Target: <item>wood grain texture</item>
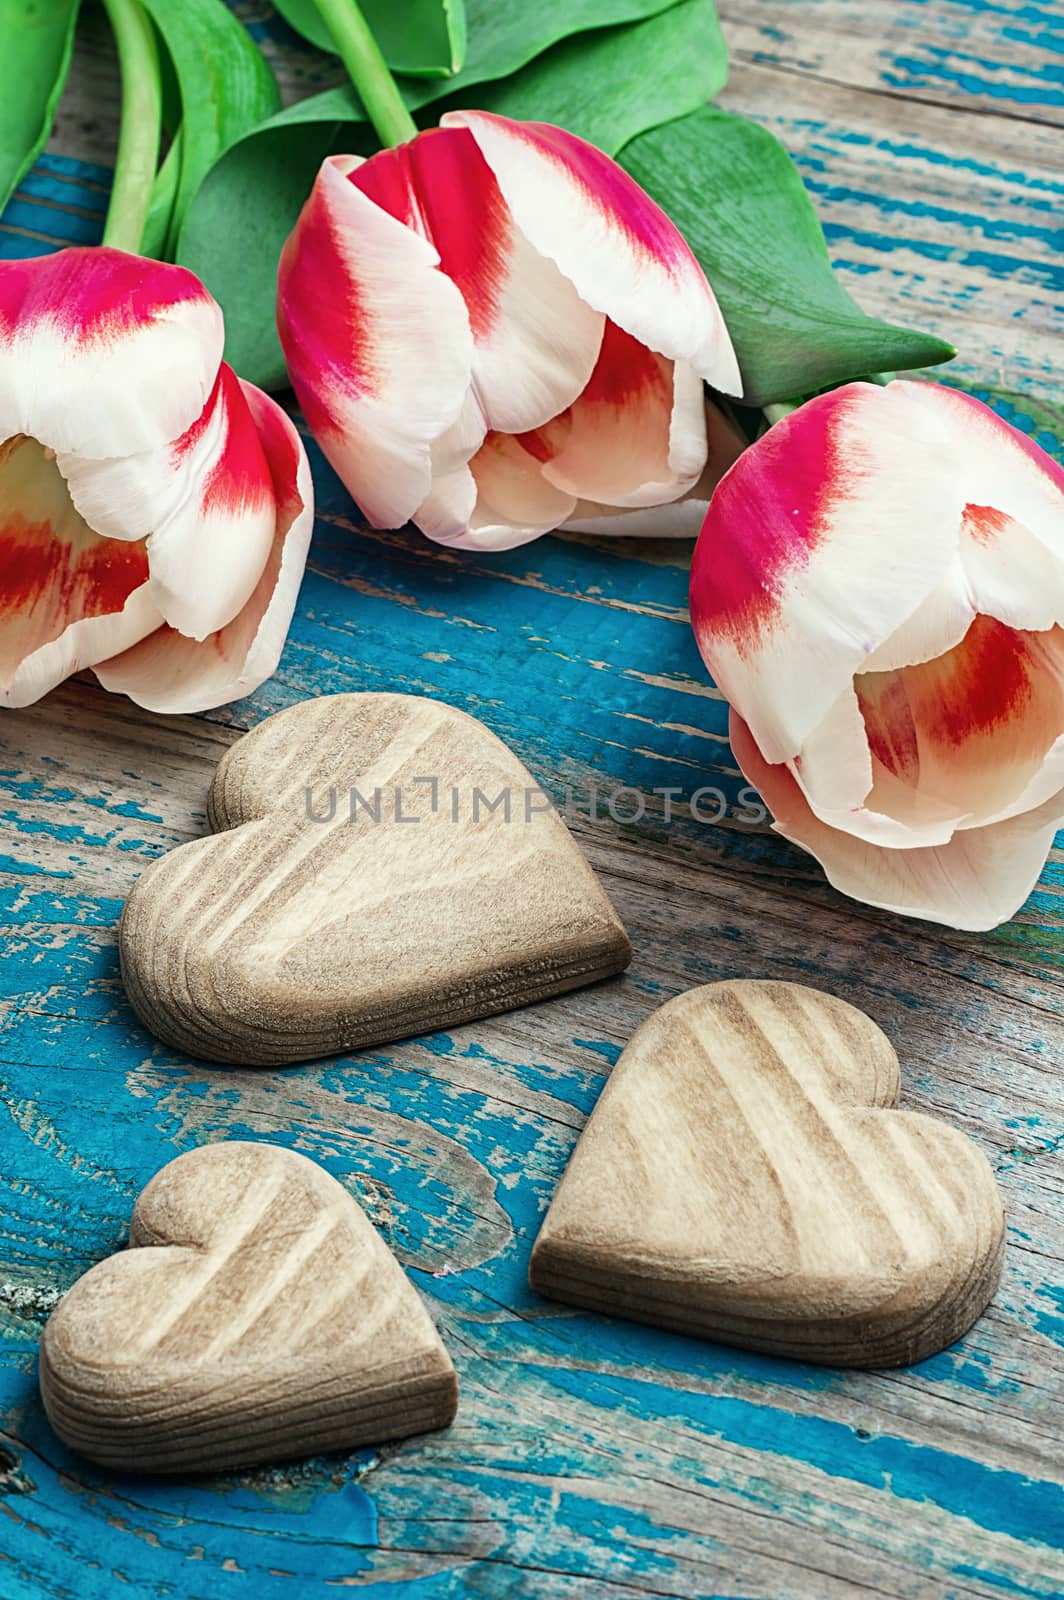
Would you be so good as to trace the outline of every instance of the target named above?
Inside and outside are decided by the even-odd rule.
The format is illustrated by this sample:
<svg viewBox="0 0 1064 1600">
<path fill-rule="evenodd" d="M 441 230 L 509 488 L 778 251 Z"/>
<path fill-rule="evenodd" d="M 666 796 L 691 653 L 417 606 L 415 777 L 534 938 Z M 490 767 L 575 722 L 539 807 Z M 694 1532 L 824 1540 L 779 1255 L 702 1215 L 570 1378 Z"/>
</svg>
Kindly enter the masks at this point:
<svg viewBox="0 0 1064 1600">
<path fill-rule="evenodd" d="M 1064 1589 L 1064 1269 L 1064 1028 L 1061 1017 L 1063 838 L 1025 909 L 993 935 L 966 935 L 858 907 L 829 889 L 817 867 L 740 807 L 722 697 L 706 679 L 685 618 L 689 545 L 548 539 L 496 558 L 445 551 L 412 534 L 368 531 L 314 448 L 318 517 L 310 566 L 279 675 L 246 702 L 207 717 L 161 720 L 79 683 L 0 721 L 0 1591 L 5 1600 L 109 1600 L 130 1587 L 150 1600 L 324 1600 L 351 1586 L 381 1600 L 849 1599 L 868 1592 L 901 1600 L 1058 1600 Z M 123 901 L 146 865 L 206 830 L 205 797 L 223 751 L 262 718 L 309 695 L 364 690 L 427 693 L 483 719 L 560 799 L 574 793 L 574 832 L 632 935 L 635 956 L 626 976 L 488 1021 L 303 1068 L 212 1071 L 153 1041 L 130 1012 L 120 980 L 115 932 Z M 623 1045 L 650 1012 L 691 986 L 740 976 L 806 982 L 852 1001 L 884 1027 L 903 1063 L 901 1104 L 962 1128 L 989 1157 L 1007 1206 L 1008 1246 L 1002 1285 L 987 1312 L 955 1347 L 905 1370 L 837 1371 L 698 1341 L 543 1301 L 526 1286 L 530 1248 L 577 1139 Z M 261 1139 L 314 1157 L 360 1202 L 430 1304 L 459 1370 L 463 1404 L 451 1429 L 391 1446 L 183 1485 L 94 1470 L 58 1442 L 41 1410 L 34 1369 L 41 1330 L 60 1293 L 124 1241 L 136 1193 L 171 1156 L 232 1137 Z M 948 107 L 850 84 L 842 0 L 788 0 L 783 27 L 819 40 L 832 78 L 736 59 L 726 103 L 767 120 L 803 165 L 845 280 L 868 309 L 945 333 L 961 347 L 964 379 L 1059 457 L 1062 443 L 1038 410 L 992 392 L 996 384 L 1056 397 L 1061 297 L 1044 276 L 1062 178 L 1058 138 L 956 82 Z M 0 250 L 19 255 L 99 237 L 118 99 L 104 116 L 75 86 L 54 147 L 0 221 Z M 928 27 L 973 56 L 1010 28 L 1045 38 L 1015 46 L 1015 62 L 1051 74 L 1056 9 L 1019 0 L 880 0 L 877 26 Z M 270 20 L 267 0 L 238 7 L 302 84 L 322 69 Z M 720 786 L 731 807 L 715 826 L 692 819 L 689 798 L 700 785 Z M 768 0 L 735 0 L 725 31 L 768 18 Z M 1046 232 L 1008 237 L 1014 221 Z"/>
<path fill-rule="evenodd" d="M 457 1389 L 453 1365 L 417 1293 L 360 1208 L 335 1180 L 306 1157 L 268 1145 L 234 1140 L 191 1151 L 161 1169 L 139 1196 L 130 1225 L 130 1249 L 98 1264 L 74 1284 L 47 1321 L 41 1345 L 39 1382 L 48 1419 L 68 1447 L 108 1467 L 141 1473 L 211 1472 L 405 1437 L 444 1426 L 455 1416 Z"/>
<path fill-rule="evenodd" d="M 777 1355 L 841 1366 L 874 1367 L 917 1363 L 953 1343 L 982 1314 L 1000 1279 L 1005 1232 L 1001 1200 L 987 1159 L 966 1136 L 929 1118 L 895 1110 L 899 1092 L 899 1060 L 882 1031 L 857 1008 L 805 986 L 740 980 L 697 988 L 673 999 L 644 1022 L 623 1052 L 572 1156 L 531 1255 L 530 1285 L 551 1299 Z"/>
<path fill-rule="evenodd" d="M 163 1041 L 209 1061 L 261 1065 L 319 1057 L 443 1028 L 547 998 L 624 970 L 632 950 L 619 919 L 547 796 L 506 746 L 473 717 L 422 696 L 348 693 L 300 703 L 263 722 L 226 753 L 208 794 L 208 816 L 215 835 L 170 854 L 142 876 L 124 908 L 119 937 L 124 984 L 140 1019 Z"/>
</svg>

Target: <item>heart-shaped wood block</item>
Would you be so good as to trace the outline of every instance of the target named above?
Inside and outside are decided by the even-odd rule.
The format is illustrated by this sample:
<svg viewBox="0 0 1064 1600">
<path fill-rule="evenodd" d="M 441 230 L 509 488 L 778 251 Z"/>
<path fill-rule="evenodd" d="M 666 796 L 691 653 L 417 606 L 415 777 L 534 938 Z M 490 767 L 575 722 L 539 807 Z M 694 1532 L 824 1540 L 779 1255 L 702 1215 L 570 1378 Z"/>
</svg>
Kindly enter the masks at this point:
<svg viewBox="0 0 1064 1600">
<path fill-rule="evenodd" d="M 839 1366 L 885 1366 L 912 1363 L 952 1343 L 981 1314 L 997 1286 L 1003 1254 L 1004 1220 L 1001 1199 L 988 1161 L 966 1135 L 924 1115 L 894 1109 L 899 1093 L 898 1059 L 884 1034 L 865 1014 L 829 995 L 786 982 L 730 981 L 693 990 L 667 1003 L 638 1029 L 622 1054 L 586 1126 L 544 1222 L 532 1255 L 530 1282 L 541 1294 L 575 1305 L 779 1355 Z"/>
<path fill-rule="evenodd" d="M 206 1145 L 171 1161 L 143 1189 L 133 1213 L 129 1248 L 92 1268 L 67 1293 L 44 1327 L 39 1380 L 47 1416 L 65 1444 L 110 1468 L 159 1473 L 215 1471 L 393 1439 L 446 1426 L 457 1409 L 457 1382 L 452 1364 L 426 1309 L 402 1269 L 352 1197 L 325 1171 L 303 1156 L 265 1143 L 229 1142 Z"/>
<path fill-rule="evenodd" d="M 483 725 L 460 711 L 426 698 L 369 693 L 333 696 L 298 704 L 264 721 L 227 751 L 209 791 L 208 817 L 215 834 L 180 847 L 147 869 L 126 903 L 120 930 L 121 968 L 130 1000 L 145 1025 L 163 1040 L 193 1055 L 231 1064 L 275 1064 L 337 1053 L 444 1027 L 537 1001 L 624 969 L 632 951 L 619 919 L 564 824 L 516 756 Z"/>
</svg>

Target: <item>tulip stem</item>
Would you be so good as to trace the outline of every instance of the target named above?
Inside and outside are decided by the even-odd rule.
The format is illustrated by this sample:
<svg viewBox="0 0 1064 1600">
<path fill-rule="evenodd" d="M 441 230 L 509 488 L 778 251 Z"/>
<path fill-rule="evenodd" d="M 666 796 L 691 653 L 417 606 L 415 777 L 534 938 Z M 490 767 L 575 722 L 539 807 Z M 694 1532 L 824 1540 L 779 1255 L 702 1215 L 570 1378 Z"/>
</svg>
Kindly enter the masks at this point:
<svg viewBox="0 0 1064 1600">
<path fill-rule="evenodd" d="M 763 414 L 769 427 L 798 409 L 803 402 L 799 400 L 793 400 L 770 403 L 762 407 Z"/>
<path fill-rule="evenodd" d="M 387 147 L 399 145 L 415 137 L 418 129 L 401 97 L 397 85 L 356 0 L 312 0 L 327 28 L 382 144 Z"/>
<path fill-rule="evenodd" d="M 138 0 L 103 0 L 115 38 L 121 73 L 121 120 L 114 178 L 102 243 L 135 253 L 139 251 L 155 183 L 162 123 L 162 89 L 157 45 L 150 20 Z"/>
</svg>

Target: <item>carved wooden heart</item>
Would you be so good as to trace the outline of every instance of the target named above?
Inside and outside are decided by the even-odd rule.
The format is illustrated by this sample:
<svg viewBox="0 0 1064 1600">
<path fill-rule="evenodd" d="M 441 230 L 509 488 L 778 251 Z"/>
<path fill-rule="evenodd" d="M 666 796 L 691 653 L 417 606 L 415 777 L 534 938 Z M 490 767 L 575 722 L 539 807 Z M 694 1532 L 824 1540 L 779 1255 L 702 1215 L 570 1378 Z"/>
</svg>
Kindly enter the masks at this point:
<svg viewBox="0 0 1064 1600">
<path fill-rule="evenodd" d="M 73 1449 L 111 1468 L 163 1473 L 212 1471 L 403 1437 L 449 1424 L 458 1405 L 455 1370 L 427 1311 L 392 1254 L 349 1194 L 321 1168 L 298 1154 L 270 1145 L 230 1141 L 197 1148 L 166 1165 L 142 1191 L 131 1220 L 131 1248 L 96 1265 L 75 1284 L 50 1317 L 42 1338 L 39 1385 L 54 1430 Z"/>
<path fill-rule="evenodd" d="M 966 1135 L 929 1117 L 897 1109 L 899 1065 L 888 1040 L 866 1015 L 834 997 L 787 982 L 733 981 L 697 988 L 669 1002 L 642 1024 L 625 1049 L 578 1143 L 534 1247 L 529 1280 L 541 1294 L 576 1305 L 768 1352 L 834 1365 L 882 1366 L 916 1362 L 958 1338 L 984 1310 L 1000 1278 L 1004 1233 L 1003 1207 L 988 1161 Z"/>
<path fill-rule="evenodd" d="M 179 848 L 145 871 L 126 904 L 119 935 L 123 976 L 131 1001 L 146 1026 L 168 1043 L 199 1057 L 230 1063 L 271 1064 L 330 1054 L 449 1026 L 554 995 L 625 968 L 632 952 L 622 925 L 567 829 L 511 750 L 473 718 L 434 700 L 390 694 L 350 694 L 305 701 L 265 721 L 228 750 L 211 787 L 207 814 L 216 834 Z"/>
</svg>

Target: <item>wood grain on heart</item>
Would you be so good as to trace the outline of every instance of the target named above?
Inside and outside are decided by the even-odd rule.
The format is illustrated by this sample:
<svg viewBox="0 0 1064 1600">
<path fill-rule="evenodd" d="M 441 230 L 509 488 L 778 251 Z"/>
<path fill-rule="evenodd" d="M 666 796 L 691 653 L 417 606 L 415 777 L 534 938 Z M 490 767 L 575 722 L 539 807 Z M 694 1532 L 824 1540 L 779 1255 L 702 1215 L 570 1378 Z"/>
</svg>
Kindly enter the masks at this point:
<svg viewBox="0 0 1064 1600">
<path fill-rule="evenodd" d="M 352 1197 L 318 1165 L 295 1153 L 266 1144 L 229 1142 L 206 1145 L 176 1159 L 157 1173 L 138 1198 L 132 1219 L 129 1249 L 94 1266 L 69 1290 L 44 1327 L 39 1382 L 49 1421 L 69 1447 L 111 1468 L 161 1473 L 211 1471 L 395 1439 L 447 1425 L 456 1413 L 457 1385 L 452 1364 L 427 1311 L 402 1269 Z"/>
<path fill-rule="evenodd" d="M 569 832 L 516 756 L 476 719 L 439 702 L 412 696 L 368 693 L 336 695 L 298 704 L 266 720 L 227 751 L 211 787 L 207 811 L 215 835 L 184 845 L 147 869 L 126 904 L 120 931 L 122 973 L 131 1002 L 148 1029 L 185 1052 L 225 1063 L 272 1064 L 330 1054 L 437 1029 L 549 997 L 623 969 L 632 954 L 623 926 Z"/>
<path fill-rule="evenodd" d="M 985 1308 L 1000 1278 L 1004 1233 L 1003 1207 L 988 1160 L 964 1134 L 927 1116 L 895 1110 L 899 1089 L 898 1059 L 884 1034 L 864 1013 L 829 995 L 787 982 L 731 981 L 695 989 L 668 1002 L 637 1030 L 616 1065 L 573 1154 L 533 1250 L 529 1281 L 543 1295 L 584 1307 L 765 1351 L 833 1365 L 884 1366 L 916 1362 L 958 1338 Z"/>
</svg>

